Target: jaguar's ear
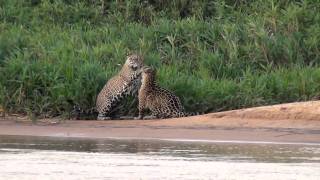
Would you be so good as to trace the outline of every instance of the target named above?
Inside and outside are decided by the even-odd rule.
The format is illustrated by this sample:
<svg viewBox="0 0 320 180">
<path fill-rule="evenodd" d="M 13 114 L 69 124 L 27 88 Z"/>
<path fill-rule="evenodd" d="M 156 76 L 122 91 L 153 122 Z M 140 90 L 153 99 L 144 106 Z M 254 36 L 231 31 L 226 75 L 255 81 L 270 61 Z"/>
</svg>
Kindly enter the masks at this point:
<svg viewBox="0 0 320 180">
<path fill-rule="evenodd" d="M 127 49 L 126 52 L 126 57 L 127 57 L 133 54 L 133 52 L 132 51 Z"/>
</svg>

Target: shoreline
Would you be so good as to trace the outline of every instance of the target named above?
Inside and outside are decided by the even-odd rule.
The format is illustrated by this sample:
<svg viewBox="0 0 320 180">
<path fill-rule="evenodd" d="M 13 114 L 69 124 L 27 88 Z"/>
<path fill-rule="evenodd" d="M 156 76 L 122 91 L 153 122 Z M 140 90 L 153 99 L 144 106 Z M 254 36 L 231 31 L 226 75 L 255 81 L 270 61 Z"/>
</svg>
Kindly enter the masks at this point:
<svg viewBox="0 0 320 180">
<path fill-rule="evenodd" d="M 161 140 L 172 141 L 195 142 L 230 143 L 290 144 L 316 145 L 320 143 L 320 101 L 312 101 L 310 102 L 303 102 L 261 107 L 214 113 L 204 115 L 170 119 L 140 120 L 111 120 L 107 121 L 87 120 L 63 120 L 54 118 L 40 120 L 35 124 L 26 117 L 8 116 L 4 118 L 0 116 L 0 135 L 50 137 L 73 138 L 114 139 L 121 139 L 128 140 L 132 139 L 147 140 Z"/>
<path fill-rule="evenodd" d="M 181 143 L 185 143 L 189 144 L 190 143 L 195 144 L 193 143 L 216 144 L 237 144 L 258 145 L 278 145 L 299 146 L 320 146 L 320 142 L 314 141 L 316 142 L 304 142 L 274 141 L 270 141 L 256 140 L 257 141 L 250 140 L 216 140 L 194 139 L 183 139 L 167 138 L 168 139 L 155 138 L 132 137 L 125 138 L 127 137 L 102 137 L 104 138 L 98 137 L 73 137 L 67 136 L 69 137 L 59 136 L 52 136 L 30 135 L 1 135 L 0 133 L 0 139 L 3 138 L 5 139 L 9 137 L 10 138 L 35 138 L 54 139 L 56 138 L 66 140 L 97 140 L 128 141 L 133 141 L 154 142 L 166 142 Z"/>
<path fill-rule="evenodd" d="M 257 144 L 267 144 L 316 145 L 320 144 L 320 129 L 302 128 L 263 128 L 227 127 L 178 127 L 166 126 L 126 125 L 125 122 L 85 121 L 70 121 L 59 124 L 46 124 L 36 125 L 27 123 L 7 121 L 0 121 L 0 135 L 19 136 L 51 137 L 58 138 L 75 138 L 98 139 L 136 140 L 157 141 L 193 142 L 212 143 L 234 143 Z"/>
</svg>

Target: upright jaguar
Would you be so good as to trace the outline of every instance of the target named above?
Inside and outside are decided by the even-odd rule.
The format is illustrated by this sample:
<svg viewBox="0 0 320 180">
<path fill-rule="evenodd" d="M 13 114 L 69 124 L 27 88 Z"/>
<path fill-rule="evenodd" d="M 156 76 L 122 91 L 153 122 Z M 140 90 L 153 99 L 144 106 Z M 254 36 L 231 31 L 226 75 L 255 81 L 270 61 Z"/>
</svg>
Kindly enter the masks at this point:
<svg viewBox="0 0 320 180">
<path fill-rule="evenodd" d="M 106 120 L 111 119 L 110 114 L 113 108 L 121 101 L 121 99 L 129 95 L 137 96 L 138 91 L 141 83 L 141 69 L 143 66 L 143 62 L 144 60 L 142 56 L 137 54 L 130 54 L 127 58 L 125 63 L 119 73 L 111 78 L 105 85 L 98 95 L 96 102 L 96 111 L 98 111 L 98 115 L 97 120 Z"/>
<path fill-rule="evenodd" d="M 147 118 L 169 118 L 182 117 L 194 114 L 190 113 L 186 113 L 183 107 L 179 98 L 168 90 L 161 87 L 156 84 L 156 71 L 150 67 L 144 66 L 142 69 L 142 77 L 141 81 L 142 81 L 139 91 L 138 100 L 139 98 L 139 103 L 138 107 L 139 111 L 139 116 L 135 119 L 143 119 L 144 115 L 144 110 L 149 109 L 153 115 Z"/>
</svg>

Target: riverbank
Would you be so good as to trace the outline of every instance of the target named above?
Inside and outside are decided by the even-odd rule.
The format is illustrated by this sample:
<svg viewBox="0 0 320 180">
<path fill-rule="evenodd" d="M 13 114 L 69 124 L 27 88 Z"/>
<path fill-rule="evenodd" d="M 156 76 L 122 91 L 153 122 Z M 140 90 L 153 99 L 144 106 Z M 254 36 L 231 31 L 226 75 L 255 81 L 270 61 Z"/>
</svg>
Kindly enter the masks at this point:
<svg viewBox="0 0 320 180">
<path fill-rule="evenodd" d="M 308 102 L 303 102 L 253 108 L 223 112 L 183 118 L 156 120 L 139 120 L 93 121 L 85 121 L 69 120 L 63 121 L 59 119 L 43 119 L 33 123 L 25 117 L 9 116 L 0 119 L 0 135 L 44 136 L 55 137 L 99 138 L 138 139 L 159 139 L 179 141 L 204 141 L 227 142 L 242 142 L 257 143 L 261 142 L 268 143 L 320 143 L 320 101 L 312 101 Z"/>
<path fill-rule="evenodd" d="M 320 4 L 316 1 L 282 1 L 278 0 L 238 1 L 223 0 L 215 1 L 138 1 L 134 0 L 109 2 L 88 0 L 84 1 L 12 0 L 1 0 L 0 7 L 0 103 L 5 110 L 30 114 L 45 114 L 52 116 L 70 113 L 75 106 L 87 111 L 95 106 L 96 96 L 108 80 L 119 71 L 126 58 L 126 54 L 133 52 L 143 55 L 145 65 L 157 68 L 157 84 L 174 92 L 181 100 L 186 109 L 191 112 L 203 112 L 220 111 L 261 105 L 318 99 L 320 90 L 320 53 L 319 49 L 320 35 L 320 20 Z M 127 101 L 119 106 L 121 115 L 133 115 L 137 110 L 136 104 Z"/>
</svg>

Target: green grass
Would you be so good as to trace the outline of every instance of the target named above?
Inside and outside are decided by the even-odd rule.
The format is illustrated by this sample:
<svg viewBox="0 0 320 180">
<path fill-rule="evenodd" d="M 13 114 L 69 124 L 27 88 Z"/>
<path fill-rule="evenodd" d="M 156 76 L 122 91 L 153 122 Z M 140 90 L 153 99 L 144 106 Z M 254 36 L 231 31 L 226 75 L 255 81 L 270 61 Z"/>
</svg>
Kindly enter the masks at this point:
<svg viewBox="0 0 320 180">
<path fill-rule="evenodd" d="M 139 52 L 145 56 L 145 63 L 157 68 L 159 84 L 175 92 L 189 111 L 208 112 L 279 103 L 317 99 L 320 94 L 320 2 L 307 0 L 294 1 L 284 0 L 243 0 L 239 1 L 223 0 L 209 1 L 175 0 L 145 1 L 131 0 L 127 1 L 59 0 L 55 1 L 45 0 L 0 0 L 0 103 L 7 111 L 42 116 L 55 116 L 69 114 L 74 104 L 86 109 L 94 107 L 96 96 L 108 78 L 117 73 L 120 68 L 119 64 L 124 62 L 126 53 L 132 51 Z M 123 114 L 133 114 L 137 112 L 136 104 L 128 102 L 121 105 Z"/>
</svg>

